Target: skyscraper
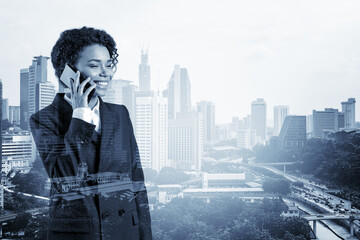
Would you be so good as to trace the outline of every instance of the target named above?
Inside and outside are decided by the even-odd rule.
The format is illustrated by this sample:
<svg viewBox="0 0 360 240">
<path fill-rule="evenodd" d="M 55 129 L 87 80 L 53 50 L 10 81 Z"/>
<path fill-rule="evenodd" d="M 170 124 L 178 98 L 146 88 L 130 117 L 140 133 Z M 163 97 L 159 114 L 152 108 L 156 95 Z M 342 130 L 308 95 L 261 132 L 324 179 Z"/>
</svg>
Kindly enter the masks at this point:
<svg viewBox="0 0 360 240">
<path fill-rule="evenodd" d="M 187 112 L 191 110 L 191 89 L 189 77 L 188 73 L 186 68 L 182 68 L 181 69 L 179 65 L 175 65 L 172 75 L 169 81 L 167 90 L 164 91 L 164 96 L 168 97 L 168 109 L 169 119 L 175 119 L 177 112 Z"/>
<path fill-rule="evenodd" d="M 262 142 L 266 140 L 266 103 L 263 98 L 258 98 L 257 100 L 252 102 L 251 105 L 251 130 L 255 130 L 256 132 L 256 136 L 260 138 Z"/>
<path fill-rule="evenodd" d="M 29 111 L 28 113 L 29 105 L 29 70 L 30 69 L 26 68 L 20 70 L 20 128 L 24 130 L 28 130 L 29 128 Z"/>
<path fill-rule="evenodd" d="M 287 148 L 291 148 L 304 146 L 307 137 L 306 136 L 306 116 L 287 116 L 285 119 L 280 132 L 279 137 L 279 141 L 281 146 Z"/>
<path fill-rule="evenodd" d="M 344 102 L 341 103 L 342 107 L 342 113 L 344 113 L 344 128 L 347 129 L 355 128 L 355 102 L 356 104 L 355 98 L 348 98 L 348 101 Z"/>
<path fill-rule="evenodd" d="M 2 120 L 6 120 L 5 119 L 9 120 L 9 103 L 8 98 L 3 98 L 2 101 Z"/>
<path fill-rule="evenodd" d="M 136 108 L 135 132 L 143 168 L 150 168 L 159 172 L 163 167 L 167 166 L 168 148 L 168 130 L 167 99 L 161 96 L 157 91 L 157 93 L 151 92 L 138 92 L 135 94 Z"/>
<path fill-rule="evenodd" d="M 274 106 L 274 136 L 278 136 L 280 132 L 282 125 L 286 117 L 289 113 L 289 107 L 287 106 Z"/>
<path fill-rule="evenodd" d="M 15 125 L 20 125 L 20 106 L 9 106 L 9 122 Z"/>
<path fill-rule="evenodd" d="M 197 112 L 181 112 L 177 114 L 175 119 L 169 119 L 169 160 L 172 166 L 176 167 L 179 170 L 201 170 L 201 163 L 203 151 L 202 126 L 201 115 Z"/>
<path fill-rule="evenodd" d="M 145 91 L 150 91 L 151 87 L 150 76 L 150 67 L 148 64 L 148 50 L 144 51 L 143 49 L 141 52 L 141 62 L 139 65 L 139 90 L 140 92 Z"/>
<path fill-rule="evenodd" d="M 42 82 L 37 84 L 36 87 L 36 105 L 35 110 L 36 112 L 51 104 L 55 96 L 55 89 L 54 84 L 48 81 L 46 82 Z"/>
<path fill-rule="evenodd" d="M 339 116 L 338 109 L 329 108 L 325 108 L 325 110 L 323 111 L 319 111 L 313 110 L 313 130 L 312 137 L 318 138 L 322 138 L 323 136 L 323 132 L 324 130 L 329 131 L 338 131 L 339 129 L 339 123 L 338 118 Z"/>
<path fill-rule="evenodd" d="M 107 102 L 115 104 L 121 104 L 125 105 L 129 112 L 131 120 L 135 123 L 135 96 L 136 86 L 132 84 L 131 85 L 131 81 L 120 79 L 114 79 L 109 82 L 108 87 L 106 94 L 102 99 L 106 102 Z"/>
<path fill-rule="evenodd" d="M 55 89 L 52 83 L 47 81 L 47 61 L 50 57 L 38 56 L 33 58 L 32 64 L 29 68 L 28 92 L 28 118 L 34 113 L 42 109 L 46 106 L 51 104 L 55 95 Z"/>
<path fill-rule="evenodd" d="M 240 148 L 250 149 L 251 147 L 251 137 L 250 135 L 251 133 L 249 128 L 240 128 L 237 132 L 237 147 Z"/>
<path fill-rule="evenodd" d="M 202 115 L 203 125 L 203 142 L 206 143 L 211 143 L 214 141 L 215 137 L 215 106 L 212 102 L 206 101 L 202 101 L 197 103 L 197 111 Z"/>
</svg>

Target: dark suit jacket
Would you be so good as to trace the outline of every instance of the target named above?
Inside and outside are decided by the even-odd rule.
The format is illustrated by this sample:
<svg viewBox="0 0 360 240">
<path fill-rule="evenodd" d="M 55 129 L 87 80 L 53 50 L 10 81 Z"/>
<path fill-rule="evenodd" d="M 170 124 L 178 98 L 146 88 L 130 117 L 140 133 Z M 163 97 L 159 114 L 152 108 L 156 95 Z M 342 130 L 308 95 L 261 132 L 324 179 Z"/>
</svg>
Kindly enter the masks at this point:
<svg viewBox="0 0 360 240">
<path fill-rule="evenodd" d="M 50 193 L 52 197 L 50 212 L 48 239 L 151 239 L 151 223 L 147 197 L 138 149 L 128 111 L 123 105 L 117 105 L 103 102 L 100 97 L 101 144 L 96 148 L 92 141 L 95 135 L 95 125 L 72 117 L 72 106 L 64 100 L 64 94 L 57 94 L 52 104 L 31 116 L 30 121 L 31 130 L 41 158 L 49 177 L 55 182 L 70 176 L 76 176 L 80 162 L 87 162 L 89 174 L 106 173 L 114 173 L 125 174 L 130 180 L 131 187 L 126 190 L 114 190 L 102 195 L 100 187 L 92 194 L 85 194 L 73 200 L 69 200 L 59 197 L 59 188 L 53 185 Z M 99 155 L 95 156 L 96 151 Z"/>
</svg>

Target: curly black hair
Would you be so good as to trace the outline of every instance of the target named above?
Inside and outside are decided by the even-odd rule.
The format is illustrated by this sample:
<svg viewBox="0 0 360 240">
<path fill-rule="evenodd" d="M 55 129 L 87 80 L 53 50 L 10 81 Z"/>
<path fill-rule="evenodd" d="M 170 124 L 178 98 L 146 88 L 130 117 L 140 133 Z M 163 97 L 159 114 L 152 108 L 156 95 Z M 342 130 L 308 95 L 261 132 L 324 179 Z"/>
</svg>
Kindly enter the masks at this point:
<svg viewBox="0 0 360 240">
<path fill-rule="evenodd" d="M 53 48 L 51 54 L 51 59 L 56 75 L 59 79 L 65 67 L 65 64 L 68 63 L 73 66 L 77 63 L 79 56 L 80 52 L 86 47 L 95 44 L 103 45 L 108 49 L 113 65 L 116 71 L 117 59 L 118 55 L 115 41 L 110 35 L 103 30 L 96 29 L 85 26 L 79 29 L 71 29 L 63 31 L 60 36 Z"/>
</svg>

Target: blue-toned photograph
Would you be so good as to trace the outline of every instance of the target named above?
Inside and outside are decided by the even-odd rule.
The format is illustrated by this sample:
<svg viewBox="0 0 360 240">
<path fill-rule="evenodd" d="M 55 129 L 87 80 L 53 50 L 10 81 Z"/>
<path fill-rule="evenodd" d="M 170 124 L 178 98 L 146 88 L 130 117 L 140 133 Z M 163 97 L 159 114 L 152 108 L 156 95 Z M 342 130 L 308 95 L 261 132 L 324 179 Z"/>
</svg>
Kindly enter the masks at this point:
<svg viewBox="0 0 360 240">
<path fill-rule="evenodd" d="M 106 0 L 52 0 L 16 0 L 0 2 L 0 99 L 0 157 L 1 161 L 0 206 L 0 239 L 49 240 L 338 240 L 360 240 L 360 110 L 357 103 L 360 93 L 360 2 L 353 0 L 285 1 L 191 0 Z"/>
</svg>

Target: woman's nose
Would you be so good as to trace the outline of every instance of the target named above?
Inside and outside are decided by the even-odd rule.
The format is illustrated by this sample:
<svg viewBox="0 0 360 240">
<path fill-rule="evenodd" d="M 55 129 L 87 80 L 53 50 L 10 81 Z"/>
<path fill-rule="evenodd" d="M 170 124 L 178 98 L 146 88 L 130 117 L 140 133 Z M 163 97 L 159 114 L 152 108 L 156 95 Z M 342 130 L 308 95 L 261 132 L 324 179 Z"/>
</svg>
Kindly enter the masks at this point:
<svg viewBox="0 0 360 240">
<path fill-rule="evenodd" d="M 108 77 L 107 76 L 112 74 L 108 71 L 112 71 L 106 68 L 107 67 L 102 66 L 101 69 L 100 76 L 104 77 Z"/>
</svg>

